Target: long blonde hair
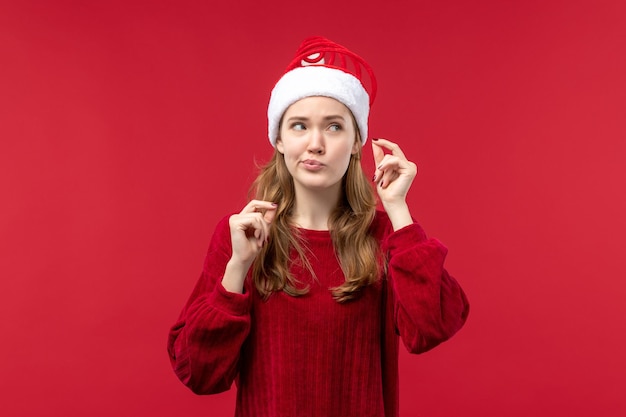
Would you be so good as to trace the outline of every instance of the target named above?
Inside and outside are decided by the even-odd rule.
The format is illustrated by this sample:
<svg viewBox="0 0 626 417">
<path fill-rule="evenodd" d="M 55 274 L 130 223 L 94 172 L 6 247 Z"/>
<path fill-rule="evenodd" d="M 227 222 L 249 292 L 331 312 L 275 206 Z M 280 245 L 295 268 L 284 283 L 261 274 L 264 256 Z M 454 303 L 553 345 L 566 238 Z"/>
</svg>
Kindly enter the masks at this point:
<svg viewBox="0 0 626 417">
<path fill-rule="evenodd" d="M 357 298 L 362 288 L 375 282 L 380 274 L 380 251 L 378 241 L 368 232 L 375 215 L 376 205 L 375 193 L 365 175 L 360 162 L 362 149 L 358 131 L 355 139 L 359 145 L 358 151 L 351 156 L 348 168 L 342 180 L 342 193 L 338 205 L 331 214 L 329 221 L 329 228 L 334 248 L 345 277 L 345 283 L 331 289 L 335 301 L 342 303 Z M 269 297 L 273 292 L 282 290 L 294 297 L 308 293 L 308 286 L 304 286 L 289 272 L 291 250 L 295 250 L 303 266 L 313 274 L 313 270 L 306 256 L 306 249 L 294 225 L 290 223 L 292 211 L 295 205 L 295 192 L 293 180 L 285 164 L 284 157 L 280 152 L 275 151 L 273 157 L 261 170 L 251 188 L 251 193 L 256 199 L 278 203 L 277 211 L 270 232 L 270 239 L 254 261 L 252 275 L 255 286 L 261 295 L 265 298 Z"/>
</svg>

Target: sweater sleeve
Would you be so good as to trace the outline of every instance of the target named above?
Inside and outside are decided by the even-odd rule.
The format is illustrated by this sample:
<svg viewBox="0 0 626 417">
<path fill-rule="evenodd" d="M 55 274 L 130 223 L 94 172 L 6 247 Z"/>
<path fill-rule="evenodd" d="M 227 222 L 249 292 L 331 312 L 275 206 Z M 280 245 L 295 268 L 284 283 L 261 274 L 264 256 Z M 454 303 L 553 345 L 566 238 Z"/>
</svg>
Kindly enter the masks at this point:
<svg viewBox="0 0 626 417">
<path fill-rule="evenodd" d="M 221 281 L 227 263 L 231 255 L 230 231 L 228 225 L 228 218 L 224 218 L 216 227 L 205 261 L 202 273 L 178 320 L 170 329 L 167 347 L 171 364 L 178 378 L 196 394 L 213 394 L 228 390 L 237 374 L 241 348 L 250 331 L 250 292 L 247 287 L 242 294 L 229 293 L 222 285 Z"/>
<path fill-rule="evenodd" d="M 388 254 L 388 275 L 391 290 L 389 295 L 393 306 L 393 314 L 396 331 L 401 337 L 407 349 L 412 353 L 421 353 L 429 350 L 453 336 L 465 324 L 469 311 L 469 304 L 466 296 L 459 284 L 444 268 L 444 261 L 448 251 L 437 239 L 428 239 L 419 224 L 415 223 L 387 235 L 383 248 Z"/>
</svg>

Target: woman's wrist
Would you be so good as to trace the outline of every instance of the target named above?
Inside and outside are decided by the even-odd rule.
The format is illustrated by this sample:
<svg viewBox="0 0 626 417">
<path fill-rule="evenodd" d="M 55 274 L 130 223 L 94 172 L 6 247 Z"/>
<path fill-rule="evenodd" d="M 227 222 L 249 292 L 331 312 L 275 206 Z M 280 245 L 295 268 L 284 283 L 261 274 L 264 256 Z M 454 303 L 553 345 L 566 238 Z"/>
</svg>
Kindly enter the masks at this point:
<svg viewBox="0 0 626 417">
<path fill-rule="evenodd" d="M 412 218 L 406 201 L 402 201 L 400 202 L 383 202 L 383 206 L 392 224 L 394 231 L 395 231 L 414 223 Z"/>
<path fill-rule="evenodd" d="M 229 292 L 243 294 L 244 281 L 250 266 L 236 261 L 231 258 L 227 264 L 225 270 L 224 275 L 221 282 L 223 287 Z"/>
</svg>

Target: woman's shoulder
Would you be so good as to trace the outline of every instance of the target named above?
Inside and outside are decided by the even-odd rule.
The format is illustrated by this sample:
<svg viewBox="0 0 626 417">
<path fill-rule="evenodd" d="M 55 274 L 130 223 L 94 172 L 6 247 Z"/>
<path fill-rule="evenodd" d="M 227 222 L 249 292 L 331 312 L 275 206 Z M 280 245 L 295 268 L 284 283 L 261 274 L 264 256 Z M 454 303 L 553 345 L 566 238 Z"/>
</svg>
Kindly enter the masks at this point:
<svg viewBox="0 0 626 417">
<path fill-rule="evenodd" d="M 235 213 L 231 213 L 221 217 L 215 224 L 213 231 L 213 239 L 224 240 L 230 240 L 230 226 L 229 222 L 230 218 Z"/>
<path fill-rule="evenodd" d="M 376 210 L 376 212 L 372 222 L 370 226 L 370 230 L 371 234 L 379 240 L 382 240 L 391 233 L 393 232 L 393 227 L 387 213 L 383 210 Z"/>
<path fill-rule="evenodd" d="M 225 229 L 229 229 L 229 223 L 230 217 L 235 213 L 231 213 L 223 216 L 219 219 L 215 225 L 215 231 L 221 231 Z"/>
</svg>

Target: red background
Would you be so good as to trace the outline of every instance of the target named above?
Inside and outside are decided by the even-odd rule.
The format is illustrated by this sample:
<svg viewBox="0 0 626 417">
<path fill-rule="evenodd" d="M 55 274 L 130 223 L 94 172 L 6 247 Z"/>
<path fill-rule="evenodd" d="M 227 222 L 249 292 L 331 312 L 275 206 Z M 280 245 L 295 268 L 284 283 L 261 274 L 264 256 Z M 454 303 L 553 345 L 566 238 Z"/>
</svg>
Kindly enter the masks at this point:
<svg viewBox="0 0 626 417">
<path fill-rule="evenodd" d="M 423 356 L 401 355 L 401 408 L 403 416 L 617 416 L 626 414 L 626 215 L 626 125 L 626 7 L 624 1 L 416 1 L 375 3 L 326 1 L 306 2 L 147 2 L 15 1 L 0 4 L 0 335 L 0 409 L 5 416 L 232 416 L 235 392 L 197 398 L 174 378 L 165 353 L 166 335 L 197 279 L 213 228 L 220 217 L 245 205 L 247 188 L 255 174 L 254 162 L 269 158 L 265 114 L 269 91 L 304 36 L 320 34 L 344 44 L 368 59 L 376 71 L 381 89 L 371 117 L 371 135 L 396 140 L 421 169 L 409 196 L 414 216 L 450 249 L 447 267 L 461 282 L 473 303 L 469 321 L 455 338 Z M 371 170 L 369 147 L 364 155 Z"/>
</svg>

